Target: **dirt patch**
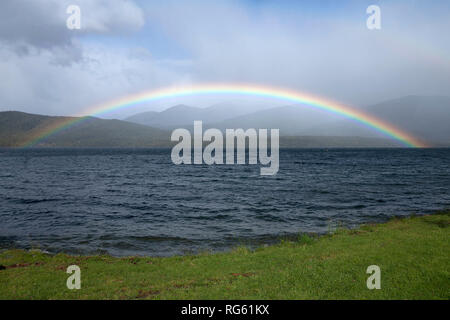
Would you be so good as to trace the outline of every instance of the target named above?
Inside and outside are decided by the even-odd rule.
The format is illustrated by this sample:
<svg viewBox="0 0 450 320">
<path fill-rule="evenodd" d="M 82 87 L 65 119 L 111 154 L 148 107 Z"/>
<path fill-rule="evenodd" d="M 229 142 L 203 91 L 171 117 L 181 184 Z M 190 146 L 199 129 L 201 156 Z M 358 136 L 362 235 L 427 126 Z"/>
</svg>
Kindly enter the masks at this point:
<svg viewBox="0 0 450 320">
<path fill-rule="evenodd" d="M 145 298 L 151 296 L 157 295 L 161 292 L 157 290 L 140 290 L 136 298 L 140 299 Z"/>
<path fill-rule="evenodd" d="M 16 264 L 10 265 L 5 267 L 5 269 L 21 268 L 24 267 L 35 266 L 39 266 L 43 264 L 42 262 L 38 262 L 34 263 L 30 263 Z"/>
<path fill-rule="evenodd" d="M 233 273 L 230 275 L 237 277 L 241 276 L 244 277 L 250 277 L 256 274 L 254 273 Z"/>
</svg>

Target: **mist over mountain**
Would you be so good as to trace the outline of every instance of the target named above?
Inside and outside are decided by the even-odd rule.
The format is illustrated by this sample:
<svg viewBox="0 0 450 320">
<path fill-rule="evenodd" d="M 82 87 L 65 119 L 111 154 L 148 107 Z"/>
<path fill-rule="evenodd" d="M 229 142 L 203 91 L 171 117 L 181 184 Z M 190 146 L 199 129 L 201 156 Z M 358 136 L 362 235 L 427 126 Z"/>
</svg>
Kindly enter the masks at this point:
<svg viewBox="0 0 450 320">
<path fill-rule="evenodd" d="M 368 113 L 397 127 L 410 134 L 419 138 L 432 145 L 450 145 L 450 97 L 434 96 L 407 96 L 387 101 L 364 108 Z M 384 137 L 381 133 L 349 119 L 342 119 L 337 121 L 329 122 L 326 126 L 318 125 L 311 127 L 309 132 L 314 135 L 321 133 L 322 135 L 345 136 L 380 137 Z"/>
<path fill-rule="evenodd" d="M 236 103 L 224 102 L 205 108 L 201 108 L 184 105 L 182 104 L 171 107 L 163 111 L 159 112 L 152 111 L 139 113 L 135 115 L 126 118 L 123 120 L 127 121 L 163 129 L 173 129 L 177 127 L 184 127 L 187 125 L 192 125 L 195 120 L 201 120 L 205 124 L 217 123 L 231 118 L 236 117 L 260 110 L 258 111 L 264 110 L 268 106 L 259 105 L 245 106 Z"/>
<path fill-rule="evenodd" d="M 389 147 L 402 146 L 398 143 L 369 127 L 335 114 L 303 105 L 285 106 L 254 111 L 258 106 L 249 109 L 227 103 L 223 103 L 206 108 L 200 108 L 183 105 L 177 105 L 161 112 L 146 112 L 137 114 L 124 120 L 108 120 L 91 117 L 78 122 L 39 142 L 38 146 L 79 147 L 142 147 L 171 146 L 170 135 L 173 128 L 185 128 L 192 131 L 194 120 L 203 120 L 203 129 L 214 128 L 224 130 L 228 128 L 255 128 L 280 129 L 280 147 Z M 433 146 L 450 146 L 450 97 L 408 96 L 383 102 L 366 108 L 367 112 L 427 142 Z M 75 118 L 37 115 L 19 112 L 0 112 L 0 146 L 19 146 L 38 137 L 41 133 Z"/>
<path fill-rule="evenodd" d="M 201 116 L 202 112 L 200 108 L 193 107 L 181 104 L 169 108 L 161 112 L 155 112 L 153 111 L 141 113 L 131 116 L 125 119 L 127 121 L 149 126 L 161 128 L 170 128 L 179 125 L 185 124 L 193 121 Z"/>
<path fill-rule="evenodd" d="M 388 101 L 375 105 L 367 109 L 371 113 L 378 117 L 389 121 L 393 124 L 418 137 L 422 137 L 430 142 L 450 144 L 450 97 L 444 96 L 408 96 L 401 98 Z"/>
<path fill-rule="evenodd" d="M 171 147 L 178 142 L 170 141 L 171 131 L 159 129 L 120 120 L 107 120 L 90 117 L 84 119 L 73 117 L 64 117 L 37 115 L 14 111 L 0 112 L 0 147 L 20 147 L 37 138 L 44 132 L 48 132 L 65 124 L 69 121 L 75 123 L 39 141 L 32 147 L 162 147 Z M 280 148 L 307 148 L 356 147 L 397 147 L 401 146 L 398 142 L 388 139 L 353 137 L 297 136 L 280 136 Z"/>
<path fill-rule="evenodd" d="M 182 112 L 176 112 L 176 106 L 158 114 L 151 113 L 154 122 L 146 122 L 156 127 L 165 128 L 183 127 L 192 130 L 194 120 L 203 120 L 204 128 L 217 128 L 223 130 L 227 128 L 279 128 L 281 136 L 323 136 L 377 138 L 386 138 L 386 136 L 372 128 L 353 120 L 347 119 L 339 115 L 303 105 L 295 105 L 278 107 L 251 112 L 245 109 L 238 110 L 230 108 L 226 105 L 217 105 L 213 109 L 183 108 Z M 408 96 L 391 100 L 364 108 L 369 113 L 386 122 L 427 142 L 431 145 L 446 146 L 450 145 L 450 97 L 422 96 Z M 236 112 L 241 112 L 241 115 L 235 116 Z"/>
<path fill-rule="evenodd" d="M 326 126 L 330 121 L 342 119 L 338 116 L 321 110 L 314 109 L 308 106 L 298 105 L 293 105 L 289 106 L 283 106 L 255 112 L 236 117 L 219 122 L 210 124 L 210 127 L 214 127 L 223 130 L 227 128 L 267 128 L 269 129 L 276 128 L 280 129 L 280 135 L 286 136 L 299 135 L 311 135 L 311 127 L 318 125 Z M 319 136 L 322 134 L 314 134 Z"/>
</svg>

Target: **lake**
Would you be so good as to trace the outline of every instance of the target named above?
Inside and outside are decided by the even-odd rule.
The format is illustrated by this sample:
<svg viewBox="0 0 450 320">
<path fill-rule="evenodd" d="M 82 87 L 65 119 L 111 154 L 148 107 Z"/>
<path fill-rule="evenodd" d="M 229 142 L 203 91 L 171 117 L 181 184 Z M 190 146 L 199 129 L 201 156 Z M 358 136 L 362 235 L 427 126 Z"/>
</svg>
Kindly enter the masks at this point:
<svg viewBox="0 0 450 320">
<path fill-rule="evenodd" d="M 240 245 L 256 246 L 279 241 L 280 237 L 290 237 L 302 232 L 325 233 L 339 225 L 354 227 L 362 223 L 386 221 L 390 216 L 431 213 L 435 210 L 450 207 L 450 149 L 280 149 L 280 170 L 275 176 L 260 176 L 260 165 L 175 165 L 171 162 L 170 149 L 0 149 L 0 223 L 0 248 L 38 248 L 52 253 L 63 252 L 74 254 L 106 253 L 117 256 L 132 255 L 162 256 L 193 253 L 205 250 L 220 251 Z"/>
</svg>

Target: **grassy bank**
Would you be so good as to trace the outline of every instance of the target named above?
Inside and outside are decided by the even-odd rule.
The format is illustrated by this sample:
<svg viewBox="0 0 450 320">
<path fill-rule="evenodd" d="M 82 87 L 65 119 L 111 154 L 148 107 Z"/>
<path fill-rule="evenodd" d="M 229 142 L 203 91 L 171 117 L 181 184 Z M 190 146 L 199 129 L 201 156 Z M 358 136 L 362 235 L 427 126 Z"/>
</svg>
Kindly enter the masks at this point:
<svg viewBox="0 0 450 320">
<path fill-rule="evenodd" d="M 449 235 L 450 211 L 432 215 L 395 219 L 383 224 L 363 226 L 356 230 L 339 230 L 333 234 L 315 238 L 303 236 L 297 241 L 286 241 L 279 244 L 250 251 L 244 248 L 239 248 L 227 253 L 209 254 L 163 258 L 140 257 L 118 258 L 106 256 L 72 256 L 61 254 L 51 256 L 38 251 L 8 250 L 0 254 L 0 265 L 7 267 L 0 271 L 0 299 L 212 299 L 450 299 L 450 250 Z M 69 290 L 66 286 L 66 268 L 74 263 L 81 268 L 81 290 Z M 381 269 L 381 290 L 368 290 L 366 286 L 367 277 L 366 270 L 369 265 L 378 265 Z"/>
</svg>

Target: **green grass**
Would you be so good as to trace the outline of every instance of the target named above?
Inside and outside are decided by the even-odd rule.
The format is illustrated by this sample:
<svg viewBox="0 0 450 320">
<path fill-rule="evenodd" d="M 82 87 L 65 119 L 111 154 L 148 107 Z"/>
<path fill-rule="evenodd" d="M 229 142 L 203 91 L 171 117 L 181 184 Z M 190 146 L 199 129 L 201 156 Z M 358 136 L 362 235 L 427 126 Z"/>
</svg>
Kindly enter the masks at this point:
<svg viewBox="0 0 450 320">
<path fill-rule="evenodd" d="M 108 256 L 92 256 L 48 255 L 39 251 L 10 250 L 0 253 L 0 264 L 7 268 L 0 271 L 0 299 L 7 299 L 450 299 L 449 244 L 450 211 L 431 215 L 392 220 L 384 224 L 366 225 L 354 230 L 339 229 L 332 234 L 320 237 L 299 236 L 298 241 L 283 241 L 279 244 L 251 251 L 242 247 L 226 253 L 205 254 L 164 258 L 142 257 L 116 258 Z M 81 290 L 69 290 L 66 286 L 66 268 L 74 263 L 81 268 Z M 374 264 L 381 268 L 381 290 L 368 290 L 366 286 L 366 268 Z"/>
</svg>

